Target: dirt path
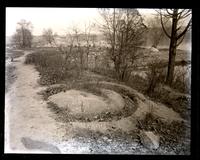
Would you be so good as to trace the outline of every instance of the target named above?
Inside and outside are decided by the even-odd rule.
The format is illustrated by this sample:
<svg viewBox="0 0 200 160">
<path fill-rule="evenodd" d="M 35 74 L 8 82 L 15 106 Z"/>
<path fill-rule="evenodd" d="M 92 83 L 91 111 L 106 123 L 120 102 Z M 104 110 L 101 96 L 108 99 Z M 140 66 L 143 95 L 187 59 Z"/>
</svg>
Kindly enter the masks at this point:
<svg viewBox="0 0 200 160">
<path fill-rule="evenodd" d="M 30 152 L 31 146 L 34 150 L 40 149 L 49 152 L 59 152 L 53 144 L 61 137 L 63 132 L 57 127 L 59 126 L 55 120 L 50 116 L 51 113 L 46 106 L 46 102 L 43 101 L 41 97 L 36 93 L 45 88 L 43 88 L 38 85 L 37 81 L 39 78 L 38 72 L 34 68 L 33 66 L 29 65 L 24 65 L 25 56 L 30 53 L 30 51 L 26 51 L 24 56 L 17 58 L 17 61 L 15 62 L 17 79 L 11 87 L 9 92 L 5 96 L 5 153 L 14 152 Z"/>
</svg>

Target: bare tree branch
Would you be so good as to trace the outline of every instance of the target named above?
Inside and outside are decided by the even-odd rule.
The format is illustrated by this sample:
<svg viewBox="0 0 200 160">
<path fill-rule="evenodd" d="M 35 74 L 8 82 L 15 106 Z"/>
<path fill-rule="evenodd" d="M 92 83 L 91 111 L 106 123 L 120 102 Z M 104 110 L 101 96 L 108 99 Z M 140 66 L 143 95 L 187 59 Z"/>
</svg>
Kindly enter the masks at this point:
<svg viewBox="0 0 200 160">
<path fill-rule="evenodd" d="M 114 9 L 114 11 L 112 12 L 106 12 L 102 13 L 105 24 L 104 27 L 104 33 L 110 45 L 109 49 L 109 53 L 111 60 L 113 60 L 115 67 L 116 72 L 121 80 L 124 80 L 124 78 L 128 78 L 130 73 L 128 66 L 132 65 L 133 67 L 133 63 L 134 59 L 137 59 L 137 56 L 140 57 L 142 55 L 137 55 L 135 51 L 137 46 L 141 45 L 144 31 L 148 28 L 146 26 L 143 22 L 142 18 L 139 14 L 139 12 L 135 9 Z"/>
<path fill-rule="evenodd" d="M 190 18 L 190 20 L 185 28 L 182 32 L 183 33 L 181 33 L 177 36 L 177 40 L 181 38 L 187 31 L 190 26 L 191 20 Z"/>
<path fill-rule="evenodd" d="M 173 16 L 173 11 L 171 14 L 167 8 L 166 10 L 169 16 Z"/>
<path fill-rule="evenodd" d="M 185 33 L 182 37 L 182 38 L 176 45 L 177 48 L 183 41 L 185 36 Z"/>
<path fill-rule="evenodd" d="M 171 37 L 167 32 L 164 26 L 162 17 L 162 13 L 160 11 L 161 23 L 162 27 L 165 34 L 168 38 L 172 38 Z"/>
</svg>

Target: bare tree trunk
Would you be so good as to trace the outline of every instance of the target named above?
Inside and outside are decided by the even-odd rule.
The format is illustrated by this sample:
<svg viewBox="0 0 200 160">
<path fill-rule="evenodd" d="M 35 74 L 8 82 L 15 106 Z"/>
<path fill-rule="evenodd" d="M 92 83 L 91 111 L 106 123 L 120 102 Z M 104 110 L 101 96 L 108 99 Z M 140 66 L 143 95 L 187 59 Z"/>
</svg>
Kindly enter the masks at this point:
<svg viewBox="0 0 200 160">
<path fill-rule="evenodd" d="M 86 56 L 86 67 L 88 70 L 88 61 L 89 51 L 89 47 L 87 47 Z"/>
<path fill-rule="evenodd" d="M 174 70 L 175 64 L 176 50 L 176 46 L 173 45 L 177 42 L 171 42 L 170 45 L 169 61 L 168 66 L 168 70 L 166 82 L 168 85 L 171 85 L 174 77 Z"/>
<path fill-rule="evenodd" d="M 162 32 L 157 39 L 156 37 L 153 43 L 152 47 L 157 48 L 158 44 L 159 44 L 162 37 L 163 37 L 164 33 Z"/>
<path fill-rule="evenodd" d="M 120 64 L 118 59 L 116 59 L 114 63 L 116 74 L 117 72 L 117 77 L 120 81 L 122 77 L 121 78 L 120 65 Z"/>
<path fill-rule="evenodd" d="M 87 60 L 86 65 L 87 70 L 88 68 L 88 51 L 87 53 L 86 62 Z"/>
<path fill-rule="evenodd" d="M 177 14 L 178 10 L 176 9 L 175 8 L 173 15 L 174 15 L 173 17 L 172 26 L 171 37 L 170 41 L 169 56 L 168 70 L 166 82 L 169 85 L 171 85 L 174 77 L 174 72 L 175 60 L 176 54 L 177 38 L 176 40 L 177 34 Z"/>
<path fill-rule="evenodd" d="M 113 53 L 111 54 L 116 55 L 114 54 L 115 52 L 115 30 L 116 32 L 115 28 L 116 30 L 115 25 L 115 9 L 114 7 L 113 18 L 113 40 L 112 44 L 113 42 L 112 47 L 112 51 Z"/>
<path fill-rule="evenodd" d="M 22 32 L 22 48 L 25 48 L 25 39 L 24 28 L 23 27 L 21 28 Z"/>
<path fill-rule="evenodd" d="M 80 73 L 82 73 L 83 69 L 83 53 L 80 46 L 78 46 L 78 51 L 80 58 Z"/>
<path fill-rule="evenodd" d="M 181 20 L 185 19 L 191 15 L 191 9 L 166 9 L 166 13 L 162 13 L 160 9 L 160 11 L 159 13 L 161 18 L 161 22 L 162 28 L 165 34 L 170 40 L 169 55 L 168 70 L 166 80 L 166 85 L 167 83 L 170 87 L 171 86 L 174 78 L 174 70 L 175 64 L 176 50 L 177 46 L 179 46 L 182 42 L 187 31 L 191 25 L 192 21 L 191 17 L 187 25 L 183 30 L 184 31 L 180 32 L 182 27 L 181 27 L 182 25 L 180 21 L 178 25 L 178 21 Z M 163 23 L 162 16 L 167 17 L 172 19 L 172 25 L 171 32 L 171 36 L 168 34 L 165 28 Z M 178 32 L 179 30 L 179 34 Z"/>
<path fill-rule="evenodd" d="M 95 68 L 94 66 L 95 70 L 97 66 L 97 56 L 95 56 Z"/>
</svg>

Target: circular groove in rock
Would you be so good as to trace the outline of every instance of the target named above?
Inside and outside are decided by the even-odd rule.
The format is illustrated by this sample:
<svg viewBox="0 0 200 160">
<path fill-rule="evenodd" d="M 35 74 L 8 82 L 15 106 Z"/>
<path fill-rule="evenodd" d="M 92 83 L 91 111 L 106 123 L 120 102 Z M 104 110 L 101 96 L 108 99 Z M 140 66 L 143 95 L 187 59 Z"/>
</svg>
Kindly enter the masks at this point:
<svg viewBox="0 0 200 160">
<path fill-rule="evenodd" d="M 91 115 L 98 114 L 104 112 L 110 112 L 117 111 L 121 110 L 124 106 L 124 101 L 120 94 L 117 93 L 113 91 L 109 90 L 102 89 L 102 93 L 106 95 L 107 97 L 108 98 L 104 98 L 99 96 L 94 95 L 91 93 L 86 92 L 78 90 L 69 90 L 65 92 L 61 92 L 57 94 L 55 94 L 49 97 L 49 101 L 52 102 L 62 109 L 67 109 L 70 113 L 75 115 L 78 114 L 86 115 L 91 114 Z"/>
<path fill-rule="evenodd" d="M 57 114 L 57 118 L 66 121 L 83 121 L 88 122 L 97 120 L 100 121 L 111 121 L 114 119 L 121 119 L 122 117 L 126 117 L 131 115 L 135 110 L 134 108 L 136 108 L 132 100 L 124 95 L 123 98 L 120 94 L 111 90 L 105 89 L 101 89 L 101 91 L 104 96 L 97 96 L 90 93 L 78 90 L 75 90 L 71 89 L 73 90 L 68 90 L 65 92 L 60 92 L 49 97 L 48 96 L 49 104 L 49 108 L 51 108 Z"/>
</svg>

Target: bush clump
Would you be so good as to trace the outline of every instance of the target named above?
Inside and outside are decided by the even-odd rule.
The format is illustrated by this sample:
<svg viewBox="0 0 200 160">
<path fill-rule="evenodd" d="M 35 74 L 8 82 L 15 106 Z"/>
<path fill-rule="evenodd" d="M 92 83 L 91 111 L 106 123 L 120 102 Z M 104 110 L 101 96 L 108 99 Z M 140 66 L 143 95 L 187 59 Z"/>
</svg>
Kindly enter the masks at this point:
<svg viewBox="0 0 200 160">
<path fill-rule="evenodd" d="M 39 51 L 41 52 L 36 52 L 31 54 L 26 57 L 25 64 L 34 64 L 39 72 L 41 77 L 40 82 L 40 84 L 45 85 L 50 85 L 58 83 L 60 83 L 64 80 L 70 76 L 69 71 L 71 69 L 69 63 L 65 61 L 61 54 L 60 54 L 55 51 L 56 52 L 51 52 Z"/>
<path fill-rule="evenodd" d="M 146 89 L 147 94 L 151 96 L 151 95 L 154 91 L 154 90 L 159 83 L 164 83 L 165 79 L 165 71 L 163 67 L 164 65 L 165 67 L 165 63 L 161 61 L 157 60 L 154 60 L 154 61 L 148 64 L 149 71 L 147 73 L 147 78 L 148 84 L 147 91 Z"/>
<path fill-rule="evenodd" d="M 160 141 L 161 145 L 166 146 L 172 146 L 173 148 L 173 145 L 178 144 L 181 142 L 182 138 L 184 138 L 185 134 L 186 127 L 184 123 L 185 122 L 173 121 L 170 123 L 165 122 L 160 120 L 159 118 L 155 117 L 152 113 L 148 113 L 143 120 L 138 120 L 138 122 L 137 127 L 140 129 L 150 131 L 156 132 L 155 133 L 160 135 Z"/>
</svg>

